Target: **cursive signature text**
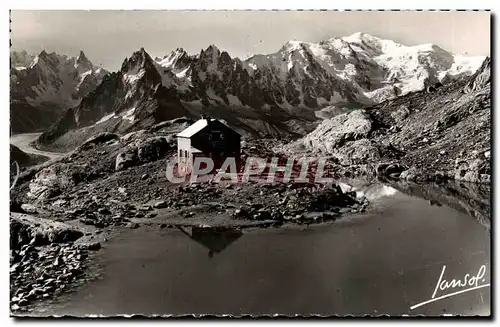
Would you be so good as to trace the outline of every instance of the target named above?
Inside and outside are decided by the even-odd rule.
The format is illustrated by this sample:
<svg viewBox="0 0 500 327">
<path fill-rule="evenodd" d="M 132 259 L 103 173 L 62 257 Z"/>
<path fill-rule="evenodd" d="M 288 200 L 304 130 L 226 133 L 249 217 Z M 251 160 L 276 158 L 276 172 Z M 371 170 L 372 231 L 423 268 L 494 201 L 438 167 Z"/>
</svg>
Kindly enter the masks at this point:
<svg viewBox="0 0 500 327">
<path fill-rule="evenodd" d="M 425 301 L 412 306 L 409 308 L 412 310 L 416 308 L 439 300 L 484 287 L 489 287 L 491 284 L 484 284 L 486 281 L 485 277 L 486 271 L 486 266 L 484 265 L 481 266 L 476 274 L 467 274 L 462 278 L 449 280 L 443 279 L 446 268 L 444 264 L 442 270 L 435 288 L 430 300 Z M 458 287 L 460 290 L 437 297 L 436 296 L 438 290 L 444 291 L 457 289 Z"/>
</svg>

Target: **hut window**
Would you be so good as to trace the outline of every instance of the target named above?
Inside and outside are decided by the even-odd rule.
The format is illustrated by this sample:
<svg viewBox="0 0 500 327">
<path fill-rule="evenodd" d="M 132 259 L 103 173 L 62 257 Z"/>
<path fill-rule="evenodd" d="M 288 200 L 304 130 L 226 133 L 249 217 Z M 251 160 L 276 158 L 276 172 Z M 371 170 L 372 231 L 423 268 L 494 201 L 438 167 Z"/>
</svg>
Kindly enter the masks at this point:
<svg viewBox="0 0 500 327">
<path fill-rule="evenodd" d="M 179 150 L 179 156 L 182 157 L 183 155 L 183 154 L 182 150 Z"/>
<path fill-rule="evenodd" d="M 186 149 L 184 152 L 186 158 L 187 156 L 188 158 L 188 153 Z"/>
</svg>

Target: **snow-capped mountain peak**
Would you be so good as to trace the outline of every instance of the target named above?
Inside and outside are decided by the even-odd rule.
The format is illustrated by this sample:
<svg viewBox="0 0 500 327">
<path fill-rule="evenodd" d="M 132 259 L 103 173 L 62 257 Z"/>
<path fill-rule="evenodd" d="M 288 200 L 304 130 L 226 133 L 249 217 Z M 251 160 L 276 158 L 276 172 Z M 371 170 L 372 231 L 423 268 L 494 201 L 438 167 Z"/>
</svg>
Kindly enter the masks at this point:
<svg viewBox="0 0 500 327">
<path fill-rule="evenodd" d="M 361 105 L 371 104 L 410 92 L 420 90 L 430 83 L 473 73 L 481 64 L 484 57 L 471 58 L 457 56 L 433 44 L 407 46 L 365 33 L 359 32 L 345 37 L 335 37 L 316 43 L 291 40 L 285 43 L 276 53 L 256 55 L 242 61 L 211 45 L 195 56 L 190 56 L 182 49 L 176 49 L 162 59 L 157 59 L 154 64 L 162 77 L 162 85 L 178 87 L 181 95 L 198 93 L 197 97 L 206 98 L 210 102 L 228 105 L 226 98 L 237 97 L 242 105 L 246 103 L 239 91 L 258 87 L 267 99 L 255 101 L 255 96 L 251 97 L 254 106 L 264 105 L 284 109 L 292 112 L 301 107 L 316 110 L 329 105 L 342 106 L 354 103 Z M 242 81 L 250 85 L 241 85 Z"/>
<path fill-rule="evenodd" d="M 78 64 L 85 63 L 89 62 L 89 61 L 85 54 L 81 49 L 79 53 L 79 54 L 76 59 L 76 61 Z"/>
<path fill-rule="evenodd" d="M 205 48 L 207 49 L 201 51 L 202 54 L 209 55 L 207 54 L 214 55 L 219 55 L 221 52 L 218 47 L 212 44 Z"/>
<path fill-rule="evenodd" d="M 151 81 L 155 84 L 161 84 L 161 78 L 159 73 L 157 70 L 155 62 L 153 60 L 142 46 L 139 51 L 134 52 L 130 58 L 124 60 L 121 70 L 123 77 L 124 83 L 134 84 L 141 80 L 146 80 Z"/>
<path fill-rule="evenodd" d="M 94 67 L 81 51 L 77 57 L 69 57 L 65 55 L 60 55 L 54 52 L 49 53 L 43 49 L 38 55 L 34 57 L 29 65 L 24 70 L 20 70 L 16 73 L 11 73 L 11 89 L 13 96 L 27 102 L 31 105 L 36 106 L 47 103 L 64 108 L 78 104 L 81 98 L 87 94 L 97 86 L 107 72 L 99 67 Z"/>
<path fill-rule="evenodd" d="M 295 40 L 291 40 L 287 42 L 286 42 L 281 49 L 281 51 L 289 53 L 298 50 L 300 50 L 302 46 L 303 46 L 308 43 Z"/>
<path fill-rule="evenodd" d="M 183 62 L 189 56 L 186 51 L 182 48 L 178 48 L 174 51 L 173 51 L 168 55 L 161 59 L 158 58 L 155 60 L 161 67 L 166 68 L 178 68 L 179 65 L 182 66 L 184 65 Z"/>
<path fill-rule="evenodd" d="M 84 74 L 86 75 L 90 73 L 93 69 L 93 65 L 90 61 L 86 56 L 83 51 L 80 51 L 79 55 L 76 57 L 74 67 L 78 70 L 79 74 Z"/>
</svg>

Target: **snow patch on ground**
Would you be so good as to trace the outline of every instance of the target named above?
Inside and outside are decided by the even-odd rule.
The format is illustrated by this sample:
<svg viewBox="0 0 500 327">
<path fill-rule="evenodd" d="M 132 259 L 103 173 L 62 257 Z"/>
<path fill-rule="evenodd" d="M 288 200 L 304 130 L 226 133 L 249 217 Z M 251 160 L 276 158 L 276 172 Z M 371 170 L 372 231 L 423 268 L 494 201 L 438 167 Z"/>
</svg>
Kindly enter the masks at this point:
<svg viewBox="0 0 500 327">
<path fill-rule="evenodd" d="M 379 187 L 371 188 L 369 187 L 365 189 L 358 190 L 356 191 L 356 195 L 358 198 L 363 196 L 367 198 L 369 200 L 373 200 L 384 197 L 388 196 L 392 196 L 398 193 L 398 191 L 394 188 L 386 185 L 382 185 Z"/>
<path fill-rule="evenodd" d="M 178 73 L 176 73 L 176 77 L 178 78 L 182 78 L 186 77 L 186 74 L 189 69 L 189 66 L 185 68 L 185 69 Z"/>
<path fill-rule="evenodd" d="M 29 67 L 29 68 L 33 68 L 37 63 L 38 65 L 39 57 L 40 56 L 36 56 Z"/>
<path fill-rule="evenodd" d="M 485 56 L 466 57 L 459 55 L 455 55 L 453 64 L 447 72 L 447 74 L 452 75 L 457 75 L 466 72 L 470 74 L 474 73 L 479 69 L 486 58 Z"/>
<path fill-rule="evenodd" d="M 106 115 L 103 117 L 98 121 L 93 125 L 96 125 L 102 123 L 109 120 L 110 119 L 116 116 L 114 115 L 116 114 L 112 113 L 108 115 Z"/>
<path fill-rule="evenodd" d="M 82 82 L 84 78 L 85 79 L 86 76 L 92 74 L 92 70 L 90 70 L 83 72 L 81 75 L 80 79 Z"/>
<path fill-rule="evenodd" d="M 289 72 L 292 68 L 293 68 L 293 66 L 292 57 L 291 59 L 292 55 L 289 55 L 288 59 L 288 63 L 287 67 Z"/>
<path fill-rule="evenodd" d="M 130 120 L 128 121 L 133 122 L 135 118 L 134 114 L 136 109 L 135 107 L 134 107 L 126 111 L 122 117 L 123 120 Z"/>
<path fill-rule="evenodd" d="M 141 69 L 135 74 L 125 74 L 124 73 L 123 78 L 126 83 L 132 84 L 134 83 L 143 77 L 145 73 L 145 69 Z"/>
</svg>

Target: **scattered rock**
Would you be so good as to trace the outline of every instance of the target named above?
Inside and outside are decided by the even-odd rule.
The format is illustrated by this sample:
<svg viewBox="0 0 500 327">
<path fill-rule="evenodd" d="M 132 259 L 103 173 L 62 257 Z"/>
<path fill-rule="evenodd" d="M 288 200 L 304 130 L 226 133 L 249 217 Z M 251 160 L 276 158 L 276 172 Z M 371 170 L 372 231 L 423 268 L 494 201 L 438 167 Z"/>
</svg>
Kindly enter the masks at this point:
<svg viewBox="0 0 500 327">
<path fill-rule="evenodd" d="M 45 219 L 24 214 L 11 213 L 10 223 L 11 239 L 11 249 L 15 250 L 21 248 L 22 245 L 28 244 L 35 238 L 35 245 L 40 245 L 52 243 L 62 243 L 76 240 L 83 236 L 83 232 L 74 227 L 61 222 Z"/>
<path fill-rule="evenodd" d="M 410 115 L 410 110 L 404 105 L 402 105 L 395 111 L 391 113 L 392 118 L 397 122 L 395 123 L 400 123 Z"/>
<path fill-rule="evenodd" d="M 144 212 L 153 210 L 151 206 L 147 205 L 143 205 L 139 207 L 138 208 L 139 211 L 144 211 Z"/>
<path fill-rule="evenodd" d="M 63 244 L 52 244 L 34 247 L 25 245 L 19 250 L 12 250 L 15 255 L 11 257 L 11 267 L 10 271 L 11 289 L 11 308 L 14 310 L 23 310 L 31 302 L 38 299 L 44 299 L 48 298 L 64 289 L 66 285 L 79 279 L 84 277 L 85 259 L 87 256 L 85 250 L 71 243 Z"/>
<path fill-rule="evenodd" d="M 136 229 L 140 227 L 139 224 L 135 223 L 129 223 L 127 226 L 132 229 Z"/>
<path fill-rule="evenodd" d="M 94 251 L 101 249 L 101 243 L 97 241 L 93 241 L 95 242 L 89 242 L 83 243 L 78 246 L 82 249 L 84 249 Z"/>
<path fill-rule="evenodd" d="M 107 215 L 111 214 L 111 211 L 107 208 L 100 208 L 98 211 L 98 213 L 102 214 Z"/>
<path fill-rule="evenodd" d="M 160 209 L 161 208 L 166 208 L 167 206 L 167 202 L 163 200 L 162 201 L 158 201 L 154 203 L 153 207 L 156 208 Z"/>
</svg>

